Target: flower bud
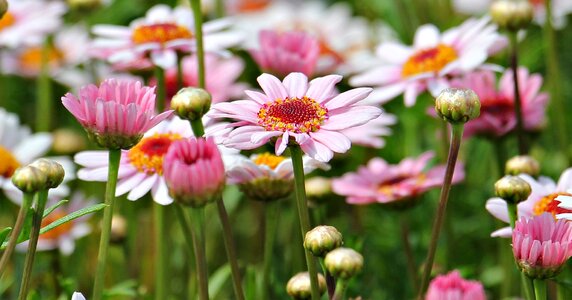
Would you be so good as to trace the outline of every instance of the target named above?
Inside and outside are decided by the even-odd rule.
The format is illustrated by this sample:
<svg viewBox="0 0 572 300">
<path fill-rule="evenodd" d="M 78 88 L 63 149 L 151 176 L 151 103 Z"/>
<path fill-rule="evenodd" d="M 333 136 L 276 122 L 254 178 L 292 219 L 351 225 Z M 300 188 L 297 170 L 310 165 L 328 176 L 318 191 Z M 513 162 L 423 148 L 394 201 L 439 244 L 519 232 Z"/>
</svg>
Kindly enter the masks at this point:
<svg viewBox="0 0 572 300">
<path fill-rule="evenodd" d="M 523 179 L 517 176 L 506 175 L 495 183 L 495 194 L 509 203 L 515 204 L 523 201 L 527 199 L 531 192 L 531 188 L 529 184 Z"/>
<path fill-rule="evenodd" d="M 53 143 L 52 147 L 55 152 L 63 154 L 69 154 L 78 152 L 86 148 L 86 143 L 83 134 L 80 134 L 74 130 L 64 128 L 58 129 L 53 132 Z"/>
<path fill-rule="evenodd" d="M 306 180 L 305 183 L 306 192 L 308 200 L 313 203 L 321 203 L 326 201 L 332 193 L 331 180 L 330 178 L 322 177 L 313 177 Z"/>
<path fill-rule="evenodd" d="M 444 120 L 453 124 L 465 123 L 480 116 L 480 108 L 481 106 L 479 98 L 473 90 L 467 89 L 447 88 L 440 93 L 435 102 L 435 112 Z"/>
<path fill-rule="evenodd" d="M 41 158 L 31 163 L 30 166 L 34 167 L 44 173 L 46 178 L 45 187 L 49 189 L 55 188 L 61 184 L 64 178 L 65 174 L 64 168 L 58 163 L 52 160 Z"/>
<path fill-rule="evenodd" d="M 204 89 L 192 87 L 187 87 L 178 91 L 178 93 L 171 99 L 171 107 L 180 118 L 190 120 L 192 121 L 200 119 L 203 115 L 207 113 L 211 105 L 211 95 Z"/>
<path fill-rule="evenodd" d="M 341 246 L 343 242 L 342 234 L 333 226 L 322 225 L 314 228 L 306 233 L 304 241 L 304 248 L 312 253 L 314 256 L 321 257 L 325 256 L 327 253 Z"/>
<path fill-rule="evenodd" d="M 508 160 L 505 165 L 505 173 L 509 175 L 516 175 L 524 173 L 534 177 L 538 176 L 540 173 L 540 166 L 537 160 L 530 156 L 526 155 L 522 155 L 520 156 L 516 156 Z"/>
<path fill-rule="evenodd" d="M 17 169 L 14 173 L 11 180 L 14 185 L 24 193 L 34 193 L 38 191 L 46 188 L 46 183 L 47 177 L 45 173 L 35 167 L 29 166 L 25 166 Z"/>
<path fill-rule="evenodd" d="M 533 18 L 533 8 L 529 1 L 523 0 L 497 0 L 492 3 L 490 9 L 490 14 L 493 21 L 495 23 L 501 28 L 511 31 L 515 31 L 526 28 L 531 22 Z"/>
<path fill-rule="evenodd" d="M 125 239 L 127 235 L 127 223 L 124 217 L 120 215 L 114 215 L 112 218 L 110 241 L 117 244 L 123 242 Z"/>
<path fill-rule="evenodd" d="M 8 9 L 8 4 L 7 0 L 0 0 L 0 19 L 5 15 Z"/>
<path fill-rule="evenodd" d="M 286 289 L 288 294 L 293 298 L 297 300 L 311 299 L 311 284 L 309 274 L 308 272 L 300 272 L 294 276 L 288 281 Z M 325 292 L 326 288 L 326 281 L 322 274 L 317 274 L 318 276 L 319 293 L 321 295 Z"/>
<path fill-rule="evenodd" d="M 335 249 L 328 253 L 325 258 L 325 266 L 329 273 L 336 277 L 344 279 L 348 279 L 360 272 L 363 266 L 363 256 L 359 253 L 352 249 L 340 247 L 340 248 Z"/>
</svg>

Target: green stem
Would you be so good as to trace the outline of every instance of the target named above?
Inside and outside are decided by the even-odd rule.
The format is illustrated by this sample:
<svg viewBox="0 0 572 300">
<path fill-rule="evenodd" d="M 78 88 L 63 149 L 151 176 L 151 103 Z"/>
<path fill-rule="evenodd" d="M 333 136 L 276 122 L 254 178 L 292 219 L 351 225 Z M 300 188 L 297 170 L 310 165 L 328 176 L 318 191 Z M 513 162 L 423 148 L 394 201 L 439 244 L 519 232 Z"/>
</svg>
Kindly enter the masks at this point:
<svg viewBox="0 0 572 300">
<path fill-rule="evenodd" d="M 49 65 L 50 43 L 49 38 L 46 38 L 42 46 L 41 59 L 40 74 L 36 81 L 36 97 L 37 101 L 36 108 L 36 131 L 50 131 L 51 127 L 52 107 L 52 86 L 49 71 Z"/>
<path fill-rule="evenodd" d="M 167 259 L 167 244 L 166 221 L 167 218 L 166 213 L 167 211 L 165 207 L 154 202 L 154 215 L 155 237 L 155 245 L 156 249 L 155 258 L 155 299 L 159 300 L 167 298 L 166 280 L 167 264 L 166 257 Z"/>
<path fill-rule="evenodd" d="M 196 137 L 200 137 L 204 135 L 204 126 L 201 119 L 196 119 L 198 120 L 194 120 L 190 121 L 193 132 Z"/>
<path fill-rule="evenodd" d="M 522 112 L 522 105 L 520 91 L 519 87 L 518 68 L 518 45 L 517 36 L 516 32 L 509 32 L 510 46 L 510 60 L 513 77 L 514 87 L 514 111 L 517 122 L 516 127 L 516 133 L 518 142 L 518 146 L 519 154 L 523 155 L 527 154 L 528 150 L 525 138 L 524 126 L 524 122 Z"/>
<path fill-rule="evenodd" d="M 184 80 L 183 63 L 182 65 L 183 60 L 183 56 L 181 55 L 177 55 L 177 90 L 179 90 L 183 88 L 184 86 Z"/>
<path fill-rule="evenodd" d="M 181 226 L 185 240 L 188 246 L 190 251 L 193 251 L 194 246 L 192 236 L 193 236 L 189 223 L 185 214 L 182 206 L 176 203 L 173 207 L 175 208 L 175 212 Z"/>
<path fill-rule="evenodd" d="M 515 222 L 516 222 L 518 217 L 517 212 L 517 204 L 513 203 L 509 203 L 507 202 L 508 213 L 509 217 L 509 221 L 511 228 L 514 228 L 515 226 Z"/>
<path fill-rule="evenodd" d="M 12 253 L 17 243 L 18 238 L 23 227 L 27 212 L 31 204 L 34 197 L 34 193 L 24 193 L 22 203 L 17 216 L 15 224 L 11 233 L 10 234 L 10 238 L 8 242 L 7 246 L 0 260 L 0 276 L 2 276 L 7 266 L 10 259 Z"/>
<path fill-rule="evenodd" d="M 525 299 L 528 300 L 535 300 L 535 290 L 533 284 L 533 279 L 532 279 L 528 277 L 523 273 L 520 273 L 521 275 L 522 284 L 524 288 L 525 295 Z"/>
<path fill-rule="evenodd" d="M 547 298 L 547 292 L 546 281 L 542 279 L 535 279 L 533 280 L 534 290 L 536 300 L 546 300 Z"/>
<path fill-rule="evenodd" d="M 277 203 L 267 202 L 269 203 L 264 203 L 265 213 L 265 223 L 264 246 L 264 256 L 263 275 L 262 292 L 261 299 L 271 299 L 272 295 L 270 294 L 271 280 L 271 272 L 273 252 L 274 238 L 276 233 L 276 229 L 278 222 L 278 208 Z"/>
<path fill-rule="evenodd" d="M 399 215 L 400 221 L 401 236 L 403 247 L 404 253 L 406 257 L 407 269 L 411 282 L 411 286 L 413 289 L 414 294 L 418 289 L 417 269 L 409 238 L 409 232 L 408 219 L 403 211 Z"/>
<path fill-rule="evenodd" d="M 105 276 L 105 271 L 111 228 L 111 223 L 113 214 L 118 173 L 121 154 L 121 149 L 111 149 L 109 152 L 109 160 L 108 179 L 105 194 L 105 204 L 109 205 L 104 209 L 104 215 L 102 225 L 102 230 L 100 239 L 98 256 L 96 273 L 95 277 L 93 295 L 92 300 L 98 300 L 102 299 Z"/>
<path fill-rule="evenodd" d="M 505 173 L 506 151 L 505 153 L 504 147 L 504 143 L 503 139 L 496 139 L 492 141 L 495 152 L 496 160 L 498 170 L 498 174 L 501 178 Z"/>
<path fill-rule="evenodd" d="M 203 22 L 202 17 L 201 4 L 201 0 L 190 0 L 193 13 L 195 30 L 194 35 L 195 35 L 197 51 L 198 78 L 198 87 L 205 89 L 205 73 L 204 50 L 203 41 L 202 24 Z"/>
<path fill-rule="evenodd" d="M 215 10 L 216 8 L 216 17 L 219 18 L 223 18 L 225 15 L 225 9 L 224 0 L 216 0 L 215 6 L 216 4 Z"/>
<path fill-rule="evenodd" d="M 347 280 L 340 278 L 339 277 L 336 286 L 335 293 L 332 299 L 333 300 L 340 300 L 344 299 L 344 297 L 347 287 Z"/>
<path fill-rule="evenodd" d="M 205 216 L 204 207 L 199 208 L 191 208 L 191 222 L 192 224 L 191 229 L 193 233 L 193 245 L 195 256 L 199 290 L 199 300 L 209 300 L 208 285 L 208 275 L 205 250 L 205 229 L 204 222 Z"/>
<path fill-rule="evenodd" d="M 462 138 L 464 126 L 464 124 L 452 124 L 452 129 L 451 146 L 450 146 L 443 185 L 441 191 L 439 204 L 433 226 L 430 245 L 425 263 L 424 270 L 422 277 L 422 283 L 418 293 L 418 299 L 422 300 L 426 289 L 427 289 L 436 251 L 439 236 L 445 215 L 447 203 L 455 166 L 457 159 Z"/>
<path fill-rule="evenodd" d="M 563 284 L 559 283 L 557 283 L 557 292 L 556 299 L 559 300 L 565 300 L 567 297 L 566 288 Z"/>
<path fill-rule="evenodd" d="M 165 99 L 166 95 L 165 80 L 165 72 L 161 67 L 157 66 L 155 66 L 154 70 L 154 74 L 157 81 L 156 92 L 156 107 L 158 112 L 160 113 L 164 111 L 165 109 Z"/>
<path fill-rule="evenodd" d="M 222 198 L 216 201 L 219 215 L 223 231 L 223 238 L 226 251 L 228 259 L 231 269 L 233 284 L 236 299 L 240 300 L 244 300 L 244 293 L 242 289 L 241 279 L 237 260 L 235 250 L 235 244 L 233 239 L 231 230 L 231 226 L 228 215 L 223 202 Z"/>
<path fill-rule="evenodd" d="M 304 175 L 302 155 L 302 151 L 299 145 L 295 144 L 289 146 L 291 155 L 295 180 L 295 191 L 298 211 L 303 243 L 305 235 L 310 229 L 310 225 L 308 209 L 306 198 Z M 316 300 L 320 299 L 320 297 L 316 267 L 314 258 L 311 252 L 305 249 L 305 254 L 307 266 L 310 278 L 312 295 L 311 299 Z"/>
<path fill-rule="evenodd" d="M 24 300 L 27 298 L 29 287 L 34 261 L 42 221 L 44 209 L 47 201 L 48 195 L 48 189 L 37 192 L 37 204 L 34 211 L 32 222 L 32 230 L 30 234 L 30 238 L 26 255 L 22 282 L 20 288 L 20 292 L 18 298 L 20 300 Z"/>
</svg>

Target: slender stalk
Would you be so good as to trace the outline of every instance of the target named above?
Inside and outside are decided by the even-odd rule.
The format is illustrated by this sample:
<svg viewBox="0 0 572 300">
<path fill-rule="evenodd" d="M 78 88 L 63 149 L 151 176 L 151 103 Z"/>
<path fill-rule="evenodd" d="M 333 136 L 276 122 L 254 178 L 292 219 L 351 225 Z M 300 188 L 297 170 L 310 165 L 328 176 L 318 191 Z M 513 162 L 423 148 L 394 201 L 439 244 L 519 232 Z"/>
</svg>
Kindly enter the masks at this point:
<svg viewBox="0 0 572 300">
<path fill-rule="evenodd" d="M 193 132 L 196 137 L 200 137 L 204 135 L 204 127 L 201 119 L 196 119 L 198 120 L 194 120 L 190 121 Z"/>
<path fill-rule="evenodd" d="M 191 216 L 191 229 L 193 233 L 193 243 L 198 281 L 199 291 L 199 300 L 209 300 L 208 283 L 208 275 L 205 250 L 205 229 L 204 222 L 205 216 L 204 207 L 199 208 L 190 208 Z"/>
<path fill-rule="evenodd" d="M 36 81 L 36 122 L 36 131 L 48 131 L 51 129 L 52 107 L 52 86 L 49 71 L 50 42 L 47 37 L 42 46 L 40 73 Z"/>
<path fill-rule="evenodd" d="M 411 287 L 413 288 L 413 292 L 416 293 L 419 287 L 418 286 L 417 269 L 409 238 L 409 226 L 407 222 L 407 219 L 404 212 L 400 212 L 399 219 L 400 217 L 401 241 L 402 239 L 403 248 L 406 258 L 407 268 L 411 282 Z"/>
<path fill-rule="evenodd" d="M 37 192 L 37 204 L 34 211 L 32 222 L 32 230 L 30 234 L 30 238 L 27 251 L 25 260 L 23 277 L 20 288 L 20 292 L 18 298 L 20 300 L 24 300 L 27 298 L 29 287 L 34 261 L 39 235 L 40 230 L 44 211 L 48 196 L 48 189 Z"/>
<path fill-rule="evenodd" d="M 223 230 L 223 238 L 228 259 L 231 269 L 234 290 L 236 299 L 240 300 L 244 300 L 244 293 L 242 289 L 241 279 L 237 260 L 235 250 L 235 244 L 233 239 L 231 230 L 231 226 L 228 215 L 223 202 L 222 198 L 216 201 L 219 215 L 221 223 Z"/>
<path fill-rule="evenodd" d="M 521 274 L 521 278 L 524 289 L 525 295 L 525 299 L 528 300 L 535 300 L 535 290 L 533 284 L 533 280 L 522 273 Z"/>
<path fill-rule="evenodd" d="M 509 203 L 507 202 L 508 213 L 509 217 L 509 221 L 511 228 L 513 228 L 515 227 L 515 223 L 518 217 L 517 214 L 517 204 L 513 203 Z"/>
<path fill-rule="evenodd" d="M 193 243 L 192 232 L 186 216 L 181 205 L 177 204 L 173 206 L 175 208 L 175 212 L 177 219 L 178 219 L 182 229 L 185 240 L 188 246 L 190 251 L 193 251 L 194 247 Z"/>
<path fill-rule="evenodd" d="M 34 193 L 24 193 L 23 198 L 22 204 L 19 210 L 14 227 L 13 228 L 6 248 L 0 260 L 0 276 L 2 276 L 7 266 L 10 259 L 12 253 L 17 243 L 17 241 L 23 226 L 27 212 L 31 204 L 34 197 Z"/>
<path fill-rule="evenodd" d="M 436 251 L 439 236 L 445 215 L 448 198 L 455 166 L 463 134 L 464 124 L 452 124 L 452 128 L 451 145 L 449 151 L 444 182 L 441 191 L 439 204 L 433 226 L 430 244 L 422 278 L 422 283 L 418 295 L 418 299 L 422 300 L 426 289 L 427 289 Z"/>
<path fill-rule="evenodd" d="M 546 281 L 542 279 L 534 279 L 533 281 L 535 296 L 536 300 L 546 300 L 547 298 L 547 290 Z"/>
<path fill-rule="evenodd" d="M 514 111 L 517 122 L 516 127 L 516 133 L 518 142 L 518 146 L 519 154 L 523 155 L 527 154 L 528 150 L 525 138 L 524 126 L 524 122 L 522 112 L 522 105 L 520 91 L 519 87 L 518 68 L 518 45 L 517 36 L 516 32 L 509 32 L 510 46 L 510 62 L 513 76 L 514 88 Z"/>
<path fill-rule="evenodd" d="M 155 66 L 154 70 L 154 74 L 157 81 L 156 92 L 156 108 L 159 113 L 163 112 L 165 109 L 165 97 L 166 93 L 165 82 L 165 72 L 161 67 L 157 66 Z"/>
<path fill-rule="evenodd" d="M 563 284 L 557 283 L 557 292 L 556 299 L 559 300 L 565 300 L 567 295 L 566 291 L 566 287 Z"/>
<path fill-rule="evenodd" d="M 205 73 L 204 50 L 203 41 L 202 24 L 203 22 L 202 17 L 201 4 L 201 0 L 190 0 L 191 6 L 193 12 L 195 32 L 194 32 L 196 43 L 197 58 L 198 72 L 198 84 L 200 88 L 205 88 Z"/>
<path fill-rule="evenodd" d="M 261 299 L 271 299 L 272 295 L 270 294 L 271 278 L 271 272 L 273 252 L 274 239 L 278 222 L 277 203 L 267 202 L 269 203 L 264 203 L 265 213 L 265 223 L 264 246 L 263 278 Z"/>
<path fill-rule="evenodd" d="M 332 299 L 333 300 L 340 300 L 344 299 L 344 297 L 347 287 L 347 280 L 340 278 L 339 278 L 336 285 L 335 293 Z"/>
<path fill-rule="evenodd" d="M 167 298 L 166 278 L 167 266 L 167 246 L 168 236 L 166 230 L 166 220 L 167 218 L 166 213 L 167 211 L 165 207 L 159 204 L 154 203 L 155 242 L 156 251 L 155 255 L 155 299 L 159 300 Z"/>
<path fill-rule="evenodd" d="M 216 17 L 219 18 L 223 18 L 225 15 L 225 9 L 224 0 L 216 0 L 215 5 L 216 5 L 215 10 L 216 8 Z"/>
<path fill-rule="evenodd" d="M 177 89 L 179 90 L 183 88 L 184 86 L 184 76 L 182 60 L 183 62 L 183 56 L 181 55 L 177 55 Z"/>
<path fill-rule="evenodd" d="M 289 145 L 290 150 L 295 180 L 295 191 L 302 236 L 302 243 L 306 233 L 310 230 L 310 225 L 308 209 L 306 197 L 303 165 L 301 149 L 299 145 Z M 306 261 L 311 283 L 312 296 L 311 299 L 316 300 L 320 298 L 317 274 L 315 260 L 311 252 L 305 250 Z"/>
<path fill-rule="evenodd" d="M 104 284 L 106 263 L 111 229 L 111 224 L 114 207 L 116 187 L 121 153 L 121 149 L 113 149 L 109 151 L 109 163 L 108 178 L 105 195 L 105 203 L 109 206 L 105 208 L 102 226 L 102 230 L 100 239 L 96 273 L 95 277 L 93 295 L 92 300 L 98 300 L 102 299 L 103 290 Z"/>
<path fill-rule="evenodd" d="M 322 270 L 322 271 L 325 275 L 326 283 L 327 290 L 329 299 L 333 299 L 335 293 L 336 287 L 336 281 L 335 279 L 327 269 L 325 265 L 324 258 L 320 258 L 319 260 Z"/>
<path fill-rule="evenodd" d="M 495 152 L 497 166 L 498 172 L 498 176 L 501 177 L 505 174 L 506 153 L 504 149 L 504 140 L 502 139 L 496 139 L 492 141 Z"/>
</svg>

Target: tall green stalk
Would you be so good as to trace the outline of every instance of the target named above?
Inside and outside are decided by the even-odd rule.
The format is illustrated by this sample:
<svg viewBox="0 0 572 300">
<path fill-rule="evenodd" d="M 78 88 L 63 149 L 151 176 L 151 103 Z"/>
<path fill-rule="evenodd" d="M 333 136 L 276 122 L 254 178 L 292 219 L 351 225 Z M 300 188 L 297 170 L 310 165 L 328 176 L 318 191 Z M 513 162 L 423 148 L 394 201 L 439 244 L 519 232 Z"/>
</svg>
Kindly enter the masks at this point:
<svg viewBox="0 0 572 300">
<path fill-rule="evenodd" d="M 295 180 L 295 192 L 297 205 L 302 236 L 302 244 L 306 233 L 310 230 L 310 223 L 305 188 L 304 170 L 303 168 L 302 151 L 299 145 L 295 144 L 289 146 L 291 155 Z M 305 250 L 305 256 L 311 284 L 311 299 L 316 300 L 320 299 L 320 297 L 315 259 L 310 251 Z"/>
<path fill-rule="evenodd" d="M 411 282 L 411 286 L 415 294 L 419 288 L 418 285 L 419 285 L 417 267 L 415 262 L 415 258 L 412 251 L 409 236 L 409 230 L 408 219 L 405 212 L 399 212 L 400 225 L 401 233 L 401 238 L 403 246 L 404 253 L 406 258 L 407 268 Z"/>
<path fill-rule="evenodd" d="M 34 193 L 24 193 L 23 196 L 22 204 L 19 210 L 18 215 L 16 219 L 15 224 L 10 234 L 10 238 L 8 242 L 7 246 L 0 260 L 0 276 L 2 276 L 10 259 L 12 253 L 17 243 L 18 238 L 23 227 L 24 222 L 28 211 L 30 207 L 34 197 Z"/>
<path fill-rule="evenodd" d="M 109 150 L 109 161 L 108 178 L 105 195 L 105 203 L 109 207 L 105 207 L 102 225 L 102 229 L 99 246 L 96 274 L 95 277 L 93 295 L 92 300 L 98 300 L 102 299 L 104 285 L 106 264 L 111 228 L 111 223 L 113 214 L 115 199 L 115 194 L 117 182 L 121 153 L 121 149 Z"/>
<path fill-rule="evenodd" d="M 195 32 L 194 32 L 196 43 L 197 62 L 198 68 L 198 81 L 199 87 L 204 89 L 206 85 L 205 82 L 205 70 L 204 51 L 203 40 L 202 23 L 203 25 L 201 6 L 201 0 L 190 0 L 193 13 Z"/>
<path fill-rule="evenodd" d="M 271 280 L 271 272 L 273 252 L 274 240 L 276 233 L 276 229 L 278 222 L 278 203 L 266 202 L 268 203 L 264 203 L 265 217 L 264 251 L 263 273 L 262 288 L 262 292 L 261 299 L 271 299 L 272 295 L 270 294 Z"/>
<path fill-rule="evenodd" d="M 234 241 L 232 237 L 231 227 L 228 215 L 225 208 L 222 198 L 216 201 L 219 215 L 223 231 L 223 238 L 226 251 L 229 262 L 231 269 L 233 284 L 233 288 L 235 293 L 236 299 L 240 300 L 244 300 L 244 294 L 238 265 L 235 250 L 235 246 Z"/>
<path fill-rule="evenodd" d="M 50 41 L 47 37 L 43 44 L 41 52 L 41 59 L 40 74 L 36 81 L 36 131 L 50 131 L 53 106 L 52 97 L 53 91 L 49 70 Z"/>
<path fill-rule="evenodd" d="M 547 298 L 547 288 L 546 281 L 542 279 L 534 279 L 533 282 L 534 287 L 535 295 L 536 300 L 546 300 Z"/>
<path fill-rule="evenodd" d="M 191 229 L 193 233 L 193 245 L 195 256 L 199 290 L 199 300 L 209 300 L 208 281 L 208 276 L 205 245 L 205 229 L 204 222 L 205 216 L 204 207 L 199 208 L 190 208 L 191 216 Z"/>
<path fill-rule="evenodd" d="M 516 132 L 518 143 L 518 150 L 520 155 L 525 155 L 528 151 L 524 129 L 524 122 L 522 112 L 522 105 L 520 91 L 519 87 L 518 68 L 518 47 L 517 32 L 509 32 L 510 48 L 510 62 L 513 76 L 514 88 L 514 111 L 517 122 L 516 127 Z"/>
<path fill-rule="evenodd" d="M 166 93 L 165 80 L 165 72 L 161 67 L 157 66 L 155 66 L 154 70 L 154 74 L 157 81 L 156 92 L 156 108 L 159 113 L 163 112 L 165 109 L 165 97 Z"/>
</svg>

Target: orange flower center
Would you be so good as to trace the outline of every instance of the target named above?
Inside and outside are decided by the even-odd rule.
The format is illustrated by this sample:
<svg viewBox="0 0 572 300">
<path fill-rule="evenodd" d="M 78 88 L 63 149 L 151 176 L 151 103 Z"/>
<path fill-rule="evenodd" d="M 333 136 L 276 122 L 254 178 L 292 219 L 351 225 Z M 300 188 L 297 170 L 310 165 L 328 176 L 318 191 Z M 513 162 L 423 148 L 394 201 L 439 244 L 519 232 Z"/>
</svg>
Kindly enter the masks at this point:
<svg viewBox="0 0 572 300">
<path fill-rule="evenodd" d="M 152 136 L 143 138 L 139 143 L 129 150 L 128 154 L 127 154 L 131 164 L 140 172 L 148 174 L 157 174 L 162 175 L 162 171 L 163 159 L 170 146 L 175 141 L 183 138 L 178 134 L 170 133 L 160 134 L 158 133 Z"/>
<path fill-rule="evenodd" d="M 132 41 L 136 44 L 154 43 L 158 43 L 163 44 L 170 41 L 180 39 L 190 39 L 194 36 L 186 27 L 172 23 L 161 23 L 157 24 L 147 25 L 142 25 L 135 28 L 132 34 Z"/>
<path fill-rule="evenodd" d="M 561 195 L 568 196 L 572 196 L 572 194 L 564 192 L 557 193 L 553 193 L 543 197 L 534 205 L 533 210 L 534 215 L 539 215 L 545 212 L 551 213 L 554 217 L 558 214 L 565 213 L 572 213 L 572 211 L 563 208 L 557 207 L 561 202 L 555 199 L 555 198 Z"/>
<path fill-rule="evenodd" d="M 267 7 L 270 3 L 272 1 L 268 0 L 242 0 L 238 5 L 238 11 L 241 12 L 254 12 L 262 10 Z"/>
<path fill-rule="evenodd" d="M 0 31 L 1 31 L 11 26 L 16 22 L 15 18 L 10 12 L 6 12 L 4 16 L 0 19 Z"/>
<path fill-rule="evenodd" d="M 280 156 L 273 155 L 267 152 L 257 155 L 257 157 L 253 159 L 253 162 L 258 165 L 265 165 L 269 167 L 273 170 L 285 159 L 284 157 Z"/>
<path fill-rule="evenodd" d="M 300 133 L 314 132 L 320 129 L 321 124 L 328 118 L 328 110 L 312 99 L 305 96 L 302 98 L 292 98 L 278 99 L 273 102 L 264 104 L 260 109 L 258 113 L 258 124 L 264 127 L 269 131 L 290 131 Z"/>
<path fill-rule="evenodd" d="M 403 67 L 402 74 L 404 76 L 410 76 L 430 72 L 438 72 L 448 64 L 458 58 L 455 48 L 441 44 L 436 47 L 422 50 L 421 50 L 413 54 L 406 62 Z"/>
<path fill-rule="evenodd" d="M 319 39 L 320 53 L 321 55 L 328 56 L 332 57 L 335 60 L 336 64 L 340 64 L 344 61 L 344 57 L 327 44 L 327 43 L 328 42 L 323 39 Z"/>
<path fill-rule="evenodd" d="M 32 47 L 23 51 L 19 58 L 21 68 L 38 73 L 39 73 L 42 65 L 43 49 L 40 47 Z M 63 54 L 58 50 L 52 47 L 49 47 L 47 55 L 49 68 L 53 69 L 58 67 L 61 63 L 63 59 Z"/>
<path fill-rule="evenodd" d="M 72 222 L 66 222 L 45 233 L 40 235 L 39 238 L 49 240 L 55 240 L 62 236 L 67 234 L 71 231 L 72 227 Z M 56 210 L 48 215 L 47 217 L 42 220 L 41 226 L 42 228 L 67 215 L 62 211 L 58 211 Z"/>
<path fill-rule="evenodd" d="M 13 174 L 16 169 L 21 165 L 11 152 L 7 149 L 1 146 L 0 147 L 0 176 L 4 177 L 5 178 L 10 178 Z"/>
</svg>

